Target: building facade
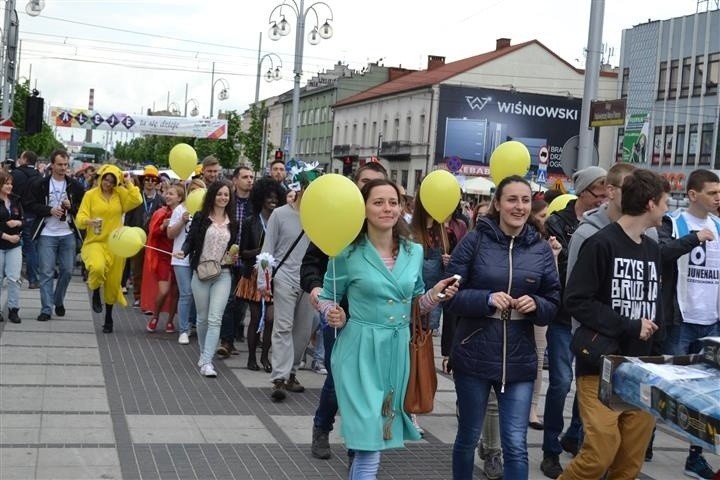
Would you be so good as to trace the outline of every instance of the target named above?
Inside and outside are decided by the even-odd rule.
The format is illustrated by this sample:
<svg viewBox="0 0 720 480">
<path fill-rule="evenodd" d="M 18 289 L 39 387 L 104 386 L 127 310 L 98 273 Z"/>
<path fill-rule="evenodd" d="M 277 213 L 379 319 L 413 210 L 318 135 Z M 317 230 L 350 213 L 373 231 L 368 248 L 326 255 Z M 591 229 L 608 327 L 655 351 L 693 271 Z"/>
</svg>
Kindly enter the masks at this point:
<svg viewBox="0 0 720 480">
<path fill-rule="evenodd" d="M 684 192 L 684 180 L 691 171 L 700 168 L 720 170 L 720 96 L 718 90 L 720 79 L 720 9 L 708 10 L 681 17 L 645 23 L 623 31 L 620 61 L 622 75 L 618 95 L 627 99 L 627 113 L 634 116 L 623 128 L 617 129 L 615 154 L 618 160 L 633 161 L 669 176 L 675 191 Z"/>
</svg>

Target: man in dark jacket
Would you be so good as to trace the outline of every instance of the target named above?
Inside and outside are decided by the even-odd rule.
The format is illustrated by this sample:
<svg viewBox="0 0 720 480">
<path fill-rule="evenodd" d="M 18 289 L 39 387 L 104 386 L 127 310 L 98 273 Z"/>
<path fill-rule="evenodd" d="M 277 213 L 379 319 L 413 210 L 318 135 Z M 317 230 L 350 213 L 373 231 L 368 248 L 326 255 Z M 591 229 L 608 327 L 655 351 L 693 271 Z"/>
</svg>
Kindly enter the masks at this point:
<svg viewBox="0 0 720 480">
<path fill-rule="evenodd" d="M 36 217 L 33 237 L 36 242 L 38 254 L 41 306 L 41 312 L 36 320 L 45 321 L 50 320 L 53 305 L 57 316 L 65 316 L 64 299 L 71 277 L 75 262 L 77 242 L 81 242 L 80 234 L 74 223 L 74 217 L 77 213 L 84 194 L 84 189 L 73 177 L 66 175 L 69 161 L 68 153 L 63 150 L 55 150 L 51 155 L 52 174 L 47 177 L 37 177 L 27 192 L 27 199 L 28 208 Z M 53 285 L 56 264 L 60 266 L 56 285 Z"/>
<path fill-rule="evenodd" d="M 315 458 L 329 459 L 331 455 L 329 443 L 329 433 L 333 428 L 334 421 L 338 408 L 330 362 L 332 351 L 336 338 L 334 328 L 323 328 L 323 342 L 324 340 L 325 356 L 324 363 L 328 372 L 320 395 L 319 404 L 314 417 L 311 453 Z M 314 307 L 318 307 L 318 295 L 322 289 L 324 277 L 328 263 L 328 256 L 310 242 L 302 262 L 300 276 L 301 288 L 310 295 L 310 299 Z M 376 162 L 370 162 L 359 168 L 355 175 L 354 180 L 358 188 L 362 188 L 366 183 L 374 179 L 387 179 L 387 173 L 383 166 Z M 343 305 L 344 310 L 348 312 L 347 305 Z"/>
<path fill-rule="evenodd" d="M 638 356 L 648 355 L 651 351 L 652 337 L 662 320 L 659 290 L 661 268 L 659 245 L 644 235 L 647 229 L 659 226 L 666 211 L 670 187 L 666 179 L 648 170 L 637 170 L 625 179 L 622 189 L 622 216 L 587 240 L 580 251 L 574 268 L 566 285 L 564 303 L 567 310 L 580 325 L 574 334 L 580 351 L 593 351 L 593 345 L 608 345 L 599 353 Z M 581 449 L 559 478 L 566 480 L 585 478 L 601 478 L 607 473 L 608 478 L 636 478 L 642 467 L 645 453 L 655 422 L 651 414 L 637 410 L 619 412 L 606 407 L 598 398 L 600 362 L 583 355 L 576 358 L 577 396 L 585 433 Z"/>
<path fill-rule="evenodd" d="M 564 437 L 559 440 L 564 428 L 563 414 L 566 397 L 570 390 L 573 377 L 572 368 L 573 357 L 569 348 L 571 337 L 571 317 L 561 304 L 557 316 L 549 324 L 547 332 L 547 349 L 549 365 L 549 382 L 546 394 L 544 421 L 542 472 L 549 478 L 556 478 L 563 471 L 559 461 L 559 455 L 564 449 L 574 455 L 577 451 L 581 426 L 576 401 L 573 406 L 573 415 L 570 426 Z M 601 168 L 593 166 L 576 172 L 573 176 L 577 199 L 568 203 L 565 208 L 550 215 L 545 223 L 548 236 L 554 236 L 563 247 L 557 259 L 561 286 L 564 287 L 567 276 L 568 250 L 571 237 L 577 227 L 585 212 L 598 207 L 606 201 L 605 179 L 607 172 Z"/>
<path fill-rule="evenodd" d="M 33 239 L 33 227 L 35 220 L 35 216 L 27 207 L 27 194 L 28 188 L 35 180 L 41 176 L 35 167 L 38 158 L 35 152 L 27 150 L 22 153 L 16 164 L 16 168 L 12 170 L 11 174 L 13 178 L 13 194 L 17 195 L 21 200 L 22 205 L 25 210 L 25 223 L 22 230 L 22 248 L 26 263 L 26 274 L 30 289 L 35 289 L 39 288 L 38 277 L 38 258 L 37 247 Z"/>
</svg>

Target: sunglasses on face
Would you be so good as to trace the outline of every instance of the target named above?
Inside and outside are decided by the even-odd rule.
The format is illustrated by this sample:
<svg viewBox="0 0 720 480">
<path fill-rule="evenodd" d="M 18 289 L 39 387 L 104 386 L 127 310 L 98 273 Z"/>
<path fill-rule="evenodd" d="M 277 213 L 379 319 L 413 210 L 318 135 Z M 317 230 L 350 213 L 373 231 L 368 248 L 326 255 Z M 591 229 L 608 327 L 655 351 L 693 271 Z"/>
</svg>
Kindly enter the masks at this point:
<svg viewBox="0 0 720 480">
<path fill-rule="evenodd" d="M 157 179 L 153 178 L 145 178 L 144 180 L 145 182 L 149 182 L 157 184 L 161 182 Z"/>
</svg>

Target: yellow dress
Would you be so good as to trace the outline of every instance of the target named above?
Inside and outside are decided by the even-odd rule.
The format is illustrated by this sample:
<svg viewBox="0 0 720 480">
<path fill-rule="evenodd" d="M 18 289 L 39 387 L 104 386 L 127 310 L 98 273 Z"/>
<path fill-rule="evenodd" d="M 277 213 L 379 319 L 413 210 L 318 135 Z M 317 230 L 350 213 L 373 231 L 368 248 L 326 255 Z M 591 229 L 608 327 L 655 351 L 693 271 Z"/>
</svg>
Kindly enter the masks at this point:
<svg viewBox="0 0 720 480">
<path fill-rule="evenodd" d="M 76 219 L 78 227 L 87 231 L 81 250 L 81 257 L 88 272 L 88 286 L 94 290 L 104 285 L 103 297 L 106 304 L 112 305 L 116 303 L 126 306 L 127 302 L 121 290 L 122 275 L 126 259 L 115 255 L 108 249 L 108 240 L 112 231 L 119 227 L 123 226 L 123 214 L 135 208 L 142 203 L 142 196 L 138 187 L 134 185 L 126 186 L 122 183 L 123 177 L 122 171 L 113 165 L 104 165 L 98 172 L 100 180 L 105 173 L 113 173 L 118 181 L 109 200 L 104 196 L 100 186 L 95 187 L 86 192 L 81 203 Z M 102 228 L 100 233 L 96 234 L 93 228 L 88 228 L 87 221 L 102 218 Z"/>
</svg>

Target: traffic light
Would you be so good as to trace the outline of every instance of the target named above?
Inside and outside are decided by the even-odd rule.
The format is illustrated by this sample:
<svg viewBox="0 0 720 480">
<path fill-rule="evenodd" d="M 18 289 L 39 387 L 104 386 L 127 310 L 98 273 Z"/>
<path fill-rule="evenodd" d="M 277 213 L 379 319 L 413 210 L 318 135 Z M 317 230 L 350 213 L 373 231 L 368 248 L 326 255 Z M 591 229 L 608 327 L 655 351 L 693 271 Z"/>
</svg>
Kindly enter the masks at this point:
<svg viewBox="0 0 720 480">
<path fill-rule="evenodd" d="M 283 160 L 283 151 L 279 149 L 278 148 L 275 152 L 275 160 Z"/>
<path fill-rule="evenodd" d="M 353 165 L 353 161 L 352 157 L 348 156 L 344 156 L 346 157 L 343 157 L 343 174 L 344 176 L 348 176 L 352 175 Z"/>
</svg>

